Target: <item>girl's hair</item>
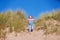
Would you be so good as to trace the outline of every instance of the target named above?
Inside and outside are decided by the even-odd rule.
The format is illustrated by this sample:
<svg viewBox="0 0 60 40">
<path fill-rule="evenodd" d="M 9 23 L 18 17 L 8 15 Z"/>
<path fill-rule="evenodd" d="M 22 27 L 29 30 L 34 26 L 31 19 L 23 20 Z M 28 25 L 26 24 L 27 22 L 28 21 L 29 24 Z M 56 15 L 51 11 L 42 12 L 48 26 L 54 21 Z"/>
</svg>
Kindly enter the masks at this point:
<svg viewBox="0 0 60 40">
<path fill-rule="evenodd" d="M 30 17 L 31 16 L 27 17 L 30 18 Z M 31 17 L 33 18 L 32 15 Z"/>
</svg>

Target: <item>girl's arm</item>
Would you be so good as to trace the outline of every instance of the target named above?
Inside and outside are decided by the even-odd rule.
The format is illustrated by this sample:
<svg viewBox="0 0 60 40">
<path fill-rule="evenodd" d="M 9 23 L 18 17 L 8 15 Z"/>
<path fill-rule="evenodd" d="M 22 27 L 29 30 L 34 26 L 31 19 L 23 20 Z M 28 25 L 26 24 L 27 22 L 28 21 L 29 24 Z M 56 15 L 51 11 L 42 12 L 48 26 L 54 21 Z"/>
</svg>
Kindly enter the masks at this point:
<svg viewBox="0 0 60 40">
<path fill-rule="evenodd" d="M 28 25 L 29 24 L 29 20 L 27 20 Z"/>
</svg>

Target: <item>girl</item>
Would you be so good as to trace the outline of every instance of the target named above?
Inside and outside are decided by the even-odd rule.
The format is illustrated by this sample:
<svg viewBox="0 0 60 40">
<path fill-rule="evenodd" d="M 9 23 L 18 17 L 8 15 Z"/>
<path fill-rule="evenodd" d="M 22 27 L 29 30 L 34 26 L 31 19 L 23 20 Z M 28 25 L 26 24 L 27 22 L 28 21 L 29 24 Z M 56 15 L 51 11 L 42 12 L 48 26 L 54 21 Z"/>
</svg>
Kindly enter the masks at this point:
<svg viewBox="0 0 60 40">
<path fill-rule="evenodd" d="M 32 32 L 34 28 L 33 24 L 34 20 L 31 15 L 30 17 L 29 15 L 28 24 L 29 25 L 28 30 L 30 32 Z"/>
</svg>

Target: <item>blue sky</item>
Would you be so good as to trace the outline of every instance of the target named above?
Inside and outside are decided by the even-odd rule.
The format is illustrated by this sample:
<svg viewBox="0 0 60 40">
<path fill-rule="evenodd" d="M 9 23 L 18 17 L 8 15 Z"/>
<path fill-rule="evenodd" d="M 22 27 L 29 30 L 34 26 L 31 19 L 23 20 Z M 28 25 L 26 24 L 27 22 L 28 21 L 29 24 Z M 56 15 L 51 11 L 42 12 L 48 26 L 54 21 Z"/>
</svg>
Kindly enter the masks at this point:
<svg viewBox="0 0 60 40">
<path fill-rule="evenodd" d="M 16 10 L 17 8 L 24 9 L 22 10 L 26 11 L 27 16 L 32 15 L 34 17 L 39 17 L 37 16 L 43 12 L 48 11 L 52 11 L 52 9 L 56 9 L 54 10 L 59 9 L 60 9 L 60 0 L 0 0 L 0 12 L 5 11 L 9 9 Z"/>
</svg>

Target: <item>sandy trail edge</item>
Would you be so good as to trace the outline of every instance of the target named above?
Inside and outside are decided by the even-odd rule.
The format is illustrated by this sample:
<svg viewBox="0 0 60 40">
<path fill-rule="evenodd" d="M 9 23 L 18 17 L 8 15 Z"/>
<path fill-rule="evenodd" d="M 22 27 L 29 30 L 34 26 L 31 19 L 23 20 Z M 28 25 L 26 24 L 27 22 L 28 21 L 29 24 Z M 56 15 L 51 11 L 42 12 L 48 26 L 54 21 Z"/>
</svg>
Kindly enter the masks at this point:
<svg viewBox="0 0 60 40">
<path fill-rule="evenodd" d="M 17 33 L 18 35 L 16 37 L 14 32 L 13 32 L 6 35 L 6 39 L 4 40 L 60 40 L 60 36 L 56 36 L 55 34 L 50 35 L 52 34 L 46 36 L 45 34 L 44 36 L 44 31 L 42 30 L 38 31 L 34 31 L 30 33 L 26 32 Z"/>
</svg>

